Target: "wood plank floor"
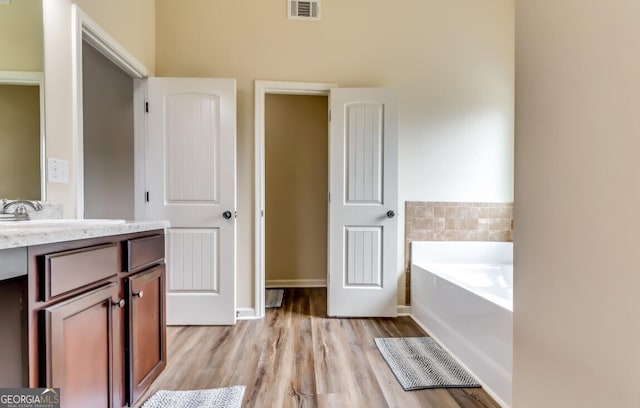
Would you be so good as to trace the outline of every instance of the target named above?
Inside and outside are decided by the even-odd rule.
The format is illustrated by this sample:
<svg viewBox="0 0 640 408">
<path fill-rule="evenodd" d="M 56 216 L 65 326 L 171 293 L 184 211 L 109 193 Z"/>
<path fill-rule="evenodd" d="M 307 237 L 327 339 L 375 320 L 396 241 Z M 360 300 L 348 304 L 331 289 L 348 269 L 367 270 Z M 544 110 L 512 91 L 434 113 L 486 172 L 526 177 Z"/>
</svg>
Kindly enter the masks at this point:
<svg viewBox="0 0 640 408">
<path fill-rule="evenodd" d="M 338 319 L 326 317 L 326 289 L 286 289 L 282 308 L 268 309 L 263 320 L 240 321 L 235 327 L 168 327 L 168 366 L 141 401 L 159 389 L 177 390 L 215 388 L 237 385 L 246 385 L 244 407 L 425 407 L 442 408 L 499 407 L 484 390 L 479 388 L 403 391 L 374 344 L 374 337 L 425 336 L 425 332 L 409 317 L 366 319 Z"/>
</svg>

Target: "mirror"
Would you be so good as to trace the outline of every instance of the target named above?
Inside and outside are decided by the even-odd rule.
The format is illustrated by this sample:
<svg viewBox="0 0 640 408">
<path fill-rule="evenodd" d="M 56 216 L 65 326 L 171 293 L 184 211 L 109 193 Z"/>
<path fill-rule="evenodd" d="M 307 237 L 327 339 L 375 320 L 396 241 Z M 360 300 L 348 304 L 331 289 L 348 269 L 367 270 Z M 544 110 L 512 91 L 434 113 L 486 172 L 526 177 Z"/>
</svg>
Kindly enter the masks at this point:
<svg viewBox="0 0 640 408">
<path fill-rule="evenodd" d="M 44 99 L 42 89 L 43 53 L 42 0 L 0 0 L 0 198 L 44 200 L 44 186 L 43 167 L 44 159 L 44 124 L 41 118 Z"/>
</svg>

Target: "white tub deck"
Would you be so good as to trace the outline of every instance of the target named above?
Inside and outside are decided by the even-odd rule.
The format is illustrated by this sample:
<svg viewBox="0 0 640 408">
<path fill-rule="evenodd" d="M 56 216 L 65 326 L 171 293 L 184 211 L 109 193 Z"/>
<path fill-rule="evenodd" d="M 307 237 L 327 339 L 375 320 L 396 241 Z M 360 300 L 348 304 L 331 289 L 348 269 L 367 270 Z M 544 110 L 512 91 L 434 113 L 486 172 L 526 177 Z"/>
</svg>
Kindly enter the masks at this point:
<svg viewBox="0 0 640 408">
<path fill-rule="evenodd" d="M 414 319 L 420 324 L 479 379 L 487 391 L 503 406 L 510 407 L 512 398 L 511 381 L 512 371 L 513 305 L 513 290 L 512 243 L 492 242 L 412 242 L 411 308 Z"/>
</svg>

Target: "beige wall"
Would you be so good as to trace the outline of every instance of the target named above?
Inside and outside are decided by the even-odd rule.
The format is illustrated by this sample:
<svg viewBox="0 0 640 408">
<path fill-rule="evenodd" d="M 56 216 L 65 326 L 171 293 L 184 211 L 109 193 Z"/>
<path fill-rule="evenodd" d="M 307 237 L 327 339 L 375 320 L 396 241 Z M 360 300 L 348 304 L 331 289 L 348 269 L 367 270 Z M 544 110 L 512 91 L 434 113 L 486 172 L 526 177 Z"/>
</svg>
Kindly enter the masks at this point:
<svg viewBox="0 0 640 408">
<path fill-rule="evenodd" d="M 71 11 L 72 0 L 45 1 L 43 5 L 45 56 L 45 109 L 46 121 L 47 157 L 66 160 L 70 162 L 70 184 L 47 183 L 47 200 L 64 205 L 64 217 L 77 217 L 76 194 L 77 158 L 80 153 L 76 148 L 77 142 L 74 138 L 73 86 L 72 82 Z M 114 1 L 88 0 L 77 0 L 78 4 L 86 13 L 106 30 L 139 61 L 145 64 L 147 69 L 153 71 L 155 55 L 155 5 L 153 0 L 118 0 Z"/>
<path fill-rule="evenodd" d="M 134 147 L 133 96 L 133 79 L 92 47 L 84 43 L 83 48 L 83 131 L 84 165 L 84 218 L 101 218 L 134 219 Z"/>
<path fill-rule="evenodd" d="M 519 408 L 558 407 L 638 407 L 640 356 L 640 281 L 638 256 L 640 245 L 637 232 L 640 228 L 640 75 L 640 26 L 637 20 L 640 13 L 640 4 L 635 0 L 608 2 L 596 0 L 517 0 L 516 140 L 514 345 L 514 406 Z"/>
<path fill-rule="evenodd" d="M 280 280 L 327 280 L 327 212 L 328 170 L 328 124 L 327 120 L 328 98 L 324 96 L 267 95 L 265 111 L 265 164 L 266 192 L 265 196 L 266 258 L 265 272 L 267 281 Z"/>
<path fill-rule="evenodd" d="M 155 0 L 73 0 L 79 7 L 145 66 L 153 73 L 155 62 Z"/>
<path fill-rule="evenodd" d="M 342 86 L 387 86 L 397 89 L 400 102 L 399 152 L 400 156 L 399 201 L 511 201 L 513 193 L 513 0 L 458 1 L 434 0 L 406 0 L 399 8 L 397 2 L 372 2 L 365 0 L 323 3 L 323 19 L 319 22 L 287 21 L 285 0 L 268 0 L 248 3 L 234 0 L 192 0 L 185 2 L 162 0 L 115 1 L 77 0 L 80 6 L 151 70 L 154 65 L 158 76 L 180 76 L 229 77 L 237 79 L 238 115 L 238 282 L 248 282 L 238 287 L 238 307 L 252 307 L 253 259 L 253 82 L 257 79 L 335 82 Z M 75 216 L 77 153 L 73 133 L 70 0 L 44 2 L 46 99 L 56 103 L 46 103 L 47 156 L 70 161 L 71 184 L 47 184 L 48 200 L 64 204 L 64 216 Z M 399 287 L 405 286 L 401 258 L 398 263 Z M 403 216 L 400 212 L 399 250 L 403 247 Z M 404 292 L 399 290 L 398 303 L 404 303 Z"/>
<path fill-rule="evenodd" d="M 40 104 L 39 87 L 35 86 L 7 85 L 0 85 L 0 198 L 23 199 L 40 199 L 41 195 L 40 170 Z"/>
<path fill-rule="evenodd" d="M 514 35 L 513 0 L 413 0 L 374 2 L 368 0 L 324 1 L 321 22 L 288 21 L 286 17 L 286 1 L 191 0 L 187 2 L 156 0 L 156 72 L 158 76 L 229 77 L 237 79 L 238 132 L 238 282 L 248 282 L 238 287 L 238 307 L 252 307 L 253 257 L 253 181 L 254 81 L 258 79 L 324 82 L 334 82 L 342 86 L 382 86 L 396 88 L 399 98 L 400 204 L 406 200 L 508 202 L 513 200 L 513 47 Z M 404 278 L 401 258 L 398 263 L 399 283 L 398 303 L 404 303 Z M 403 249 L 402 230 L 399 236 L 399 249 Z M 404 222 L 400 213 L 400 230 Z"/>
<path fill-rule="evenodd" d="M 43 71 L 43 40 L 42 17 L 42 5 L 40 0 L 12 0 L 9 5 L 0 5 L 0 71 Z"/>
</svg>

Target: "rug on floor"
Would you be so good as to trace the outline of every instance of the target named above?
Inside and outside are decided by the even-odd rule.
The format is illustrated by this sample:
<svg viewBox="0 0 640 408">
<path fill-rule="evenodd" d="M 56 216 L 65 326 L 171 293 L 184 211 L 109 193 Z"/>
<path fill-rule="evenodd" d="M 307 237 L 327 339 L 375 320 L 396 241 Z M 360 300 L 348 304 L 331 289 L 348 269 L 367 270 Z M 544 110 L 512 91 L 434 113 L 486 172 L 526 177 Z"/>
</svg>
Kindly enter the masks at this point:
<svg viewBox="0 0 640 408">
<path fill-rule="evenodd" d="M 284 293 L 284 289 L 266 289 L 265 304 L 265 308 L 278 308 L 282 306 L 283 299 Z"/>
<path fill-rule="evenodd" d="M 245 386 L 235 386 L 226 388 L 184 391 L 173 391 L 161 390 L 152 395 L 142 406 L 142 408 L 237 408 L 241 408 L 243 402 L 245 390 Z"/>
<path fill-rule="evenodd" d="M 380 352 L 405 391 L 432 388 L 480 387 L 478 381 L 471 375 L 456 361 L 431 337 L 401 337 L 399 338 L 375 338 L 374 341 Z"/>
</svg>

